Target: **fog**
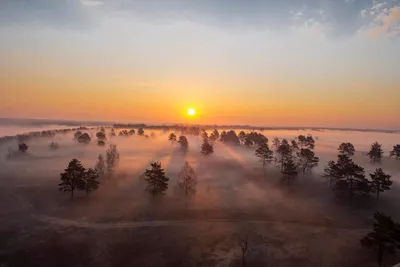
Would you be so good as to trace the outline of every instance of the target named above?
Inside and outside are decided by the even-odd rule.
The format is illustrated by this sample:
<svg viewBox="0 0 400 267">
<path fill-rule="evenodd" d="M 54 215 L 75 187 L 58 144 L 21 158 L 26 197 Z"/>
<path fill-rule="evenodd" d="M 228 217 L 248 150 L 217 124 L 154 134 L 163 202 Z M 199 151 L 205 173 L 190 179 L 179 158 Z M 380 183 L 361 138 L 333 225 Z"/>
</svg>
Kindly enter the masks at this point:
<svg viewBox="0 0 400 267">
<path fill-rule="evenodd" d="M 7 159 L 10 149 L 17 150 L 18 144 L 16 140 L 3 143 L 0 147 L 0 174 L 2 218 L 3 224 L 7 213 L 7 227 L 29 223 L 35 225 L 44 223 L 53 230 L 68 227 L 99 229 L 112 229 L 120 227 L 133 228 L 144 226 L 180 227 L 182 236 L 207 229 L 217 236 L 227 236 L 225 251 L 213 251 L 220 258 L 209 266 L 231 266 L 233 259 L 227 260 L 237 254 L 235 240 L 230 237 L 249 227 L 275 241 L 273 258 L 281 266 L 285 266 L 279 257 L 288 257 L 292 260 L 297 257 L 285 255 L 281 249 L 291 243 L 291 239 L 317 240 L 323 243 L 324 236 L 320 231 L 336 231 L 331 246 L 319 254 L 321 258 L 312 260 L 323 265 L 335 258 L 331 250 L 358 247 L 359 231 L 363 232 L 370 224 L 373 211 L 384 210 L 395 218 L 399 217 L 399 198 L 400 167 L 398 162 L 388 158 L 389 152 L 395 144 L 400 143 L 400 135 L 387 133 L 325 130 L 313 131 L 266 130 L 262 132 L 271 142 L 274 137 L 293 139 L 300 134 L 312 134 L 316 140 L 315 154 L 320 158 L 320 165 L 309 175 L 299 176 L 295 184 L 289 187 L 279 184 L 280 172 L 273 164 L 264 171 L 261 164 L 254 154 L 254 149 L 241 146 L 230 146 L 217 141 L 212 155 L 204 156 L 200 153 L 201 137 L 188 136 L 189 148 L 188 153 L 183 153 L 176 144 L 171 144 L 168 140 L 169 132 L 145 129 L 146 134 L 154 133 L 154 139 L 136 135 L 110 137 L 108 128 L 106 146 L 97 146 L 96 130 L 87 131 L 93 138 L 89 144 L 78 143 L 73 137 L 74 132 L 59 134 L 50 138 L 33 138 L 27 141 L 29 148 L 27 154 Z M 327 161 L 336 159 L 337 148 L 341 142 L 352 142 L 356 149 L 355 162 L 366 168 L 366 176 L 379 166 L 370 164 L 365 154 L 374 141 L 381 142 L 385 153 L 381 166 L 396 181 L 392 190 L 383 193 L 379 202 L 372 199 L 349 206 L 339 202 L 321 175 Z M 87 196 L 79 191 L 73 201 L 67 193 L 59 192 L 60 174 L 67 166 L 69 161 L 74 158 L 81 160 L 85 168 L 93 168 L 99 154 L 104 156 L 109 144 L 116 144 L 121 157 L 116 176 L 112 181 L 102 181 L 99 190 Z M 152 161 L 160 161 L 170 180 L 166 196 L 156 204 L 145 191 L 141 175 Z M 187 204 L 174 193 L 178 174 L 186 160 L 195 168 L 198 180 L 196 196 Z M 353 255 L 354 261 L 345 258 L 342 262 L 346 267 L 361 260 Z M 48 145 L 54 140 L 60 145 L 59 149 L 51 150 Z M 308 227 L 300 230 L 305 236 L 297 238 L 294 229 Z M 193 222 L 189 228 L 184 226 L 188 220 Z M 224 222 L 213 226 L 207 226 L 214 222 Z M 239 227 L 235 222 L 248 223 Z M 145 266 L 157 266 L 152 264 L 141 263 Z M 318 230 L 314 227 L 329 227 Z M 259 245 L 254 245 L 256 249 L 261 249 Z"/>
</svg>

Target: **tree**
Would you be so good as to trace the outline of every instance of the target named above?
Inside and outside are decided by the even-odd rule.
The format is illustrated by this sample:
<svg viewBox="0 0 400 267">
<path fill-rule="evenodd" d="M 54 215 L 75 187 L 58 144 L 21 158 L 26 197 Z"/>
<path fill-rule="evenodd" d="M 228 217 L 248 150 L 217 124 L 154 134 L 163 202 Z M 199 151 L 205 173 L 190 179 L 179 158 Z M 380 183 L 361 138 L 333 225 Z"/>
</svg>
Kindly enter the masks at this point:
<svg viewBox="0 0 400 267">
<path fill-rule="evenodd" d="M 201 136 L 203 140 L 207 140 L 208 142 L 209 137 L 207 132 L 204 130 L 202 130 L 201 135 Z"/>
<path fill-rule="evenodd" d="M 186 136 L 180 136 L 178 142 L 178 143 L 180 146 L 182 151 L 186 152 L 188 149 L 189 144 L 187 139 Z"/>
<path fill-rule="evenodd" d="M 315 153 L 309 148 L 301 148 L 300 151 L 297 152 L 298 162 L 298 166 L 300 171 L 302 172 L 304 178 L 305 173 L 310 172 L 314 167 L 318 166 L 319 160 L 319 158 L 315 156 Z"/>
<path fill-rule="evenodd" d="M 278 148 L 276 152 L 277 154 L 277 156 L 276 161 L 281 164 L 281 170 L 283 170 L 284 165 L 287 160 L 291 158 L 292 154 L 292 150 L 289 143 L 286 139 L 283 139 Z"/>
<path fill-rule="evenodd" d="M 101 131 L 96 133 L 96 137 L 100 140 L 105 140 L 106 138 L 106 136 L 104 132 Z"/>
<path fill-rule="evenodd" d="M 240 131 L 238 137 L 241 143 L 245 143 L 246 139 L 246 135 L 247 136 L 245 132 L 244 131 Z"/>
<path fill-rule="evenodd" d="M 394 146 L 392 151 L 390 153 L 390 157 L 392 157 L 396 159 L 396 160 L 400 160 L 400 144 L 398 144 Z"/>
<path fill-rule="evenodd" d="M 121 130 L 118 135 L 121 136 L 129 136 L 129 134 L 127 130 Z"/>
<path fill-rule="evenodd" d="M 238 242 L 240 249 L 241 247 L 242 257 L 241 266 L 243 267 L 247 266 L 246 265 L 245 257 L 247 253 L 249 248 L 248 245 L 248 238 L 247 233 L 244 238 L 238 236 Z"/>
<path fill-rule="evenodd" d="M 394 146 L 392 151 L 390 152 L 390 156 L 391 158 L 395 158 L 396 160 L 400 160 L 400 144 L 398 144 Z"/>
<path fill-rule="evenodd" d="M 88 133 L 85 133 L 83 134 L 78 137 L 78 141 L 79 143 L 83 143 L 87 144 L 88 143 L 91 141 L 91 138 Z"/>
<path fill-rule="evenodd" d="M 249 145 L 250 141 L 249 143 L 250 140 L 252 144 L 257 144 L 255 145 L 259 146 L 263 144 L 268 142 L 268 138 L 263 135 L 263 134 L 252 131 L 253 132 L 248 133 L 245 138 L 245 145 L 247 141 Z"/>
<path fill-rule="evenodd" d="M 315 141 L 311 135 L 308 135 L 307 137 L 303 135 L 299 135 L 297 138 L 298 143 L 300 148 L 307 148 L 311 150 L 315 148 Z"/>
<path fill-rule="evenodd" d="M 99 178 L 99 173 L 97 173 L 97 171 L 91 168 L 90 168 L 84 173 L 83 177 L 82 188 L 80 188 L 80 190 L 84 190 L 86 193 L 87 194 L 98 189 L 99 185 L 100 184 L 98 180 Z"/>
<path fill-rule="evenodd" d="M 166 175 L 164 170 L 161 166 L 161 162 L 155 162 L 151 163 L 151 169 L 146 169 L 145 174 L 145 180 L 147 183 L 146 191 L 150 193 L 152 195 L 153 199 L 158 195 L 163 195 L 168 188 L 168 183 L 169 179 Z"/>
<path fill-rule="evenodd" d="M 365 172 L 363 168 L 353 162 L 353 160 L 349 158 L 349 156 L 345 154 L 339 154 L 338 159 L 336 163 L 332 161 L 328 163 L 328 165 L 325 169 L 325 173 L 324 177 L 328 177 L 334 186 L 333 189 L 339 192 L 344 192 L 348 194 L 350 199 L 352 199 L 354 195 L 365 195 L 369 194 L 371 189 L 369 181 L 365 177 Z"/>
<path fill-rule="evenodd" d="M 371 149 L 370 150 L 367 154 L 369 157 L 372 163 L 380 163 L 382 159 L 383 154 L 382 145 L 377 142 L 376 142 L 371 145 Z"/>
<path fill-rule="evenodd" d="M 103 156 L 100 154 L 99 153 L 97 161 L 95 165 L 95 169 L 99 175 L 100 178 L 103 178 L 105 176 L 106 168 L 105 162 Z"/>
<path fill-rule="evenodd" d="M 169 136 L 168 140 L 172 143 L 170 144 L 173 144 L 177 141 L 176 136 L 174 133 L 171 133 Z"/>
<path fill-rule="evenodd" d="M 263 143 L 265 144 L 262 144 L 256 149 L 255 154 L 262 162 L 264 169 L 266 164 L 270 164 L 273 160 L 273 151 L 269 149 L 269 147 L 267 143 Z"/>
<path fill-rule="evenodd" d="M 74 138 L 77 139 L 82 135 L 82 132 L 81 131 L 77 131 L 76 133 L 75 131 Z"/>
<path fill-rule="evenodd" d="M 109 148 L 106 151 L 106 159 L 107 173 L 107 177 L 110 178 L 114 175 L 117 165 L 118 167 L 120 157 L 119 153 L 115 144 L 110 144 Z"/>
<path fill-rule="evenodd" d="M 105 146 L 106 143 L 102 140 L 98 140 L 97 144 L 100 146 Z"/>
<path fill-rule="evenodd" d="M 190 164 L 186 161 L 185 162 L 178 176 L 177 190 L 178 194 L 183 195 L 184 195 L 186 199 L 195 195 L 196 191 L 197 180 L 197 176 L 195 171 Z"/>
<path fill-rule="evenodd" d="M 272 144 L 273 146 L 275 151 L 277 151 L 280 145 L 280 143 L 281 143 L 279 138 L 277 137 L 276 137 L 272 140 Z"/>
<path fill-rule="evenodd" d="M 281 171 L 283 175 L 282 180 L 282 181 L 287 183 L 289 184 L 293 183 L 294 180 L 298 173 L 295 163 L 292 158 L 288 158 L 283 164 L 283 167 Z"/>
<path fill-rule="evenodd" d="M 382 169 L 383 168 L 377 168 L 374 173 L 370 175 L 372 181 L 371 185 L 372 189 L 372 191 L 376 192 L 376 197 L 379 198 L 380 192 L 384 192 L 386 190 L 390 190 L 390 186 L 391 186 L 393 182 L 390 178 L 392 177 L 389 175 L 384 173 Z"/>
<path fill-rule="evenodd" d="M 138 134 L 139 136 L 143 136 L 144 135 L 144 131 L 143 128 L 138 128 Z"/>
<path fill-rule="evenodd" d="M 221 133 L 220 140 L 225 143 L 237 145 L 241 144 L 240 143 L 240 141 L 235 131 L 231 130 L 227 132 L 224 131 Z"/>
<path fill-rule="evenodd" d="M 387 216 L 382 213 L 378 212 L 374 214 L 374 218 L 373 231 L 369 233 L 363 238 L 360 240 L 362 246 L 368 249 L 374 249 L 376 253 L 377 259 L 377 263 L 381 266 L 383 261 L 384 255 L 389 254 L 395 254 L 397 249 L 399 248 L 399 239 L 400 225 L 394 222 L 391 217 Z"/>
<path fill-rule="evenodd" d="M 349 143 L 344 143 L 340 144 L 339 149 L 338 147 L 339 153 L 339 154 L 343 154 L 349 156 L 353 156 L 355 152 L 355 149 L 353 144 L 348 142 Z"/>
<path fill-rule="evenodd" d="M 134 135 L 135 134 L 135 130 L 133 129 L 132 128 L 129 132 L 130 135 Z"/>
<path fill-rule="evenodd" d="M 201 153 L 206 156 L 212 154 L 214 151 L 213 145 L 209 143 L 205 138 L 204 141 L 201 147 Z"/>
<path fill-rule="evenodd" d="M 80 161 L 76 159 L 72 159 L 69 163 L 68 166 L 63 173 L 60 174 L 61 178 L 60 178 L 62 182 L 59 185 L 59 190 L 63 192 L 70 192 L 71 196 L 72 199 L 73 197 L 74 191 L 78 189 L 78 190 L 84 187 L 84 182 L 83 178 L 85 174 L 85 169 L 82 165 Z"/>
<path fill-rule="evenodd" d="M 248 147 L 249 147 L 254 145 L 254 143 L 250 138 L 246 137 L 244 143 L 245 146 Z"/>
<path fill-rule="evenodd" d="M 115 131 L 115 130 L 113 127 L 111 130 L 111 136 L 116 136 Z"/>
<path fill-rule="evenodd" d="M 219 139 L 220 136 L 218 131 L 217 129 L 213 129 L 215 130 L 211 133 L 210 138 L 211 141 L 214 142 Z"/>
<path fill-rule="evenodd" d="M 25 143 L 20 143 L 18 146 L 19 151 L 23 152 L 24 153 L 28 150 L 29 146 Z"/>
<path fill-rule="evenodd" d="M 104 127 L 101 127 L 100 130 L 100 132 L 105 133 L 106 132 Z"/>
</svg>

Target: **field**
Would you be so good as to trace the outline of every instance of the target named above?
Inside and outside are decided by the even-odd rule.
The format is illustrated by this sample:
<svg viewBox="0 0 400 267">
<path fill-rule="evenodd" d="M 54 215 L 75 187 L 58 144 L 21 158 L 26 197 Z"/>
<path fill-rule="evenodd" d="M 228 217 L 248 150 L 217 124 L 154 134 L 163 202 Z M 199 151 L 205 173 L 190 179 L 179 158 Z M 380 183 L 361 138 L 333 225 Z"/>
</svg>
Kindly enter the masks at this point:
<svg viewBox="0 0 400 267">
<path fill-rule="evenodd" d="M 309 175 L 298 177 L 296 183 L 288 187 L 279 183 L 281 173 L 273 164 L 264 171 L 260 162 L 254 155 L 254 149 L 241 146 L 229 146 L 217 141 L 215 145 L 215 153 L 207 157 L 200 155 L 201 137 L 188 136 L 190 150 L 186 154 L 168 141 L 168 132 L 154 131 L 154 138 L 146 138 L 139 136 L 109 137 L 104 148 L 96 144 L 95 131 L 89 131 L 93 137 L 91 144 L 81 144 L 73 140 L 73 133 L 59 134 L 52 138 L 36 138 L 28 141 L 29 149 L 27 154 L 10 159 L 5 158 L 10 148 L 17 149 L 17 141 L 1 144 L 0 152 L 0 266 L 225 266 L 242 266 L 242 256 L 238 240 L 247 238 L 249 248 L 246 258 L 246 266 L 376 266 L 374 254 L 360 246 L 360 238 L 370 230 L 374 211 L 382 211 L 400 221 L 400 163 L 388 158 L 388 151 L 400 141 L 400 135 L 374 132 L 316 131 L 271 131 L 261 132 L 271 140 L 275 137 L 293 138 L 300 134 L 310 134 L 317 138 L 315 151 L 320 160 L 319 166 Z M 383 193 L 381 199 L 369 198 L 356 199 L 351 203 L 335 196 L 321 175 L 327 161 L 336 159 L 338 145 L 342 142 L 353 142 L 357 152 L 353 159 L 370 173 L 376 168 L 365 155 L 371 143 L 377 141 L 382 143 L 385 154 L 381 167 L 392 176 L 394 183 L 392 190 Z M 79 192 L 73 199 L 57 190 L 61 173 L 72 158 L 80 159 L 85 167 L 93 167 L 99 153 L 104 155 L 107 145 L 116 144 L 121 157 L 115 180 L 103 182 L 99 190 L 89 195 Z M 160 161 L 169 179 L 169 188 L 165 197 L 155 202 L 146 193 L 141 175 L 152 161 Z M 175 195 L 175 188 L 179 171 L 186 160 L 195 168 L 198 177 L 197 192 L 194 198 L 188 203 Z M 58 150 L 50 150 L 48 146 L 53 139 L 61 145 Z M 387 259 L 387 265 L 400 261 L 399 257 L 393 256 Z"/>
</svg>

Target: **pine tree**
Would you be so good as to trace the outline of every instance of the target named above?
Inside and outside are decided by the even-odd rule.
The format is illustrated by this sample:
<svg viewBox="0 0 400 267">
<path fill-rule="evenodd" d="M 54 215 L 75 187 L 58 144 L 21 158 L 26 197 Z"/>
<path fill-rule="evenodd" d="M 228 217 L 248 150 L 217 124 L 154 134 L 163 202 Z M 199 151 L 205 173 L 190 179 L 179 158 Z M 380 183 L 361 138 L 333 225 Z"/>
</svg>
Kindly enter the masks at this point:
<svg viewBox="0 0 400 267">
<path fill-rule="evenodd" d="M 340 144 L 339 149 L 338 147 L 339 153 L 340 154 L 341 154 L 349 156 L 353 156 L 355 152 L 355 149 L 353 144 L 348 142 L 349 143 L 344 143 Z"/>
<path fill-rule="evenodd" d="M 377 142 L 376 142 L 371 145 L 371 149 L 370 150 L 367 154 L 369 157 L 372 163 L 380 163 L 382 159 L 383 154 L 382 145 Z"/>
<path fill-rule="evenodd" d="M 383 262 L 384 255 L 389 254 L 395 254 L 397 249 L 399 248 L 400 225 L 394 222 L 391 217 L 387 216 L 382 213 L 378 212 L 374 214 L 374 220 L 373 231 L 367 234 L 364 238 L 360 240 L 363 247 L 370 249 L 374 249 L 377 254 L 377 263 L 381 266 Z"/>
<path fill-rule="evenodd" d="M 283 163 L 283 167 L 281 171 L 283 175 L 282 180 L 284 182 L 291 184 L 293 183 L 295 178 L 298 174 L 298 172 L 296 166 L 294 162 L 291 158 L 289 158 Z"/>
<path fill-rule="evenodd" d="M 206 140 L 205 139 L 201 147 L 201 153 L 206 156 L 212 154 L 214 152 L 214 148 L 212 144 L 211 144 Z"/>
<path fill-rule="evenodd" d="M 277 156 L 275 161 L 281 164 L 281 170 L 283 170 L 285 162 L 290 158 L 291 158 L 292 151 L 291 147 L 289 143 L 286 139 L 283 139 L 278 148 L 276 152 Z"/>
<path fill-rule="evenodd" d="M 174 133 L 171 133 L 169 136 L 168 140 L 172 143 L 170 144 L 173 144 L 177 141 L 176 136 Z"/>
<path fill-rule="evenodd" d="M 187 138 L 184 136 L 180 136 L 178 142 L 179 145 L 180 143 L 181 149 L 182 151 L 186 152 L 188 149 L 189 144 Z"/>
<path fill-rule="evenodd" d="M 315 154 L 311 149 L 307 148 L 301 148 L 300 151 L 297 152 L 299 170 L 303 173 L 303 178 L 305 174 L 305 173 L 310 172 L 314 167 L 318 166 L 319 160 L 319 158 L 315 156 Z"/>
<path fill-rule="evenodd" d="M 138 135 L 143 136 L 144 134 L 144 129 L 142 128 L 138 128 Z"/>
<path fill-rule="evenodd" d="M 400 144 L 398 144 L 394 146 L 392 151 L 390 152 L 390 156 L 391 158 L 395 158 L 396 160 L 400 160 Z"/>
<path fill-rule="evenodd" d="M 273 151 L 269 149 L 269 147 L 267 143 L 263 143 L 256 149 L 255 154 L 261 161 L 263 165 L 263 167 L 264 169 L 266 164 L 270 164 L 273 160 Z"/>
<path fill-rule="evenodd" d="M 373 174 L 370 174 L 370 176 L 372 180 L 371 187 L 372 185 L 372 190 L 376 192 L 376 197 L 379 198 L 380 192 L 384 192 L 386 190 L 390 190 L 390 187 L 392 184 L 391 176 L 384 173 L 382 169 L 383 168 L 377 168 Z"/>
<path fill-rule="evenodd" d="M 90 168 L 84 173 L 82 187 L 78 189 L 83 190 L 87 193 L 85 194 L 87 194 L 98 189 L 100 182 L 98 181 L 99 177 L 99 173 L 95 170 L 91 168 Z"/>
<path fill-rule="evenodd" d="M 68 166 L 63 173 L 60 174 L 61 178 L 60 178 L 62 182 L 59 185 L 59 190 L 63 192 L 70 192 L 71 196 L 72 199 L 75 192 L 73 191 L 78 190 L 84 187 L 84 182 L 83 178 L 85 174 L 85 169 L 82 165 L 80 161 L 76 159 L 74 159 L 69 162 Z"/>
<path fill-rule="evenodd" d="M 158 195 L 163 195 L 168 188 L 168 183 L 169 179 L 166 175 L 164 170 L 161 166 L 161 162 L 155 162 L 151 163 L 151 169 L 146 169 L 145 174 L 145 180 L 147 183 L 146 191 L 150 193 L 153 197 L 153 199 Z"/>
</svg>

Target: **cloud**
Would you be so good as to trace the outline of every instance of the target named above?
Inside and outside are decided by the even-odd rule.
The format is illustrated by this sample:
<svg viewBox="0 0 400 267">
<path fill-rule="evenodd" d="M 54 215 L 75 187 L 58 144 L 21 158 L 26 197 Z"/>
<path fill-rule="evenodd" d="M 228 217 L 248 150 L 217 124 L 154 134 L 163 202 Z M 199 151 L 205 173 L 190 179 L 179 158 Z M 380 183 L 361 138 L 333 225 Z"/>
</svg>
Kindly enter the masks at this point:
<svg viewBox="0 0 400 267">
<path fill-rule="evenodd" d="M 239 29 L 266 29 L 272 31 L 282 32 L 299 27 L 317 29 L 327 35 L 336 37 L 351 36 L 368 27 L 373 28 L 375 32 L 384 31 L 397 32 L 398 11 L 395 7 L 400 5 L 400 0 L 388 0 L 384 1 L 368 0 L 239 0 L 88 0 L 0 0 L 0 21 L 2 25 L 15 24 L 26 24 L 32 22 L 39 22 L 50 27 L 62 25 L 86 28 L 84 27 L 93 22 L 91 16 L 96 16 L 100 20 L 105 16 L 117 16 L 126 19 L 139 19 L 149 23 L 156 23 L 160 24 L 184 21 L 207 25 L 229 31 Z"/>
<path fill-rule="evenodd" d="M 369 9 L 364 9 L 360 12 L 362 16 L 370 21 L 368 25 L 365 30 L 367 35 L 370 37 L 375 38 L 382 36 L 400 36 L 400 3 L 398 3 L 388 2 L 390 3 L 374 1 L 373 6 Z"/>
<path fill-rule="evenodd" d="M 104 4 L 104 2 L 99 0 L 80 0 L 82 5 L 84 6 L 93 7 L 100 6 Z"/>
</svg>

